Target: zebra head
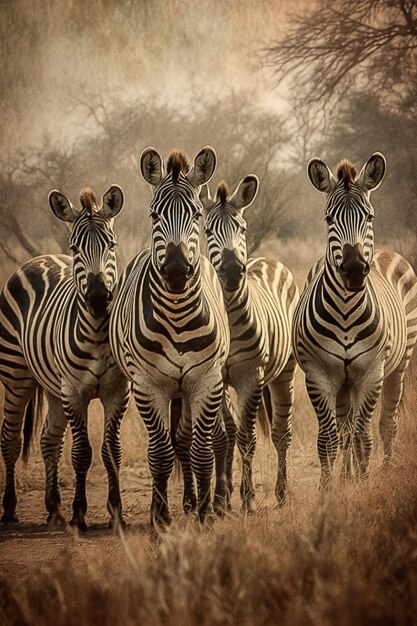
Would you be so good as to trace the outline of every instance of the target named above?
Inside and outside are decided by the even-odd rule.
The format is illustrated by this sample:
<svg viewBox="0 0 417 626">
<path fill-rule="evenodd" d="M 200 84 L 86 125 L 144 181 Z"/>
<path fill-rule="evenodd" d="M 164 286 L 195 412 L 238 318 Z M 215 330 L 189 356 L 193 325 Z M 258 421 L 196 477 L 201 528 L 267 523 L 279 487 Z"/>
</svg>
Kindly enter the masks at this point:
<svg viewBox="0 0 417 626">
<path fill-rule="evenodd" d="M 153 197 L 149 207 L 152 220 L 152 264 L 161 278 L 168 292 L 181 293 L 189 287 L 199 264 L 199 220 L 202 214 L 202 204 L 199 198 L 200 187 L 210 180 L 216 167 L 216 153 L 209 145 L 198 153 L 191 168 L 182 152 L 173 151 L 168 159 L 166 173 L 160 156 L 154 148 L 146 148 L 140 158 L 140 166 L 143 177 L 153 188 Z"/>
<path fill-rule="evenodd" d="M 207 249 L 209 259 L 214 266 L 225 291 L 233 292 L 238 290 L 246 271 L 247 255 L 245 210 L 254 200 L 258 191 L 259 179 L 254 175 L 249 175 L 240 182 L 230 197 L 225 182 L 221 182 L 217 190 L 215 201 L 211 198 L 208 186 L 203 187 L 200 196 L 206 211 L 205 224 L 205 231 L 207 239 Z"/>
<path fill-rule="evenodd" d="M 370 193 L 380 185 L 385 174 L 386 164 L 385 157 L 379 153 L 374 153 L 363 167 L 358 176 L 355 169 L 349 161 L 344 160 L 339 164 L 337 172 L 337 179 L 333 177 L 332 173 L 324 162 L 316 158 L 310 160 L 307 167 L 310 180 L 315 188 L 325 193 L 327 197 L 325 212 L 325 218 L 328 225 L 328 245 L 326 255 L 326 259 L 338 272 L 346 289 L 352 291 L 357 291 L 363 289 L 366 277 L 369 273 L 374 251 L 374 241 L 373 226 L 374 210 L 370 201 Z"/>
<path fill-rule="evenodd" d="M 51 191 L 49 195 L 49 203 L 53 212 L 59 219 L 72 225 L 70 240 L 70 247 L 74 258 L 73 273 L 76 288 L 91 315 L 95 318 L 103 317 L 108 313 L 108 309 L 113 298 L 113 291 L 117 278 L 117 268 L 115 251 L 116 245 L 116 237 L 113 227 L 114 218 L 119 214 L 123 205 L 123 193 L 121 188 L 113 184 L 103 196 L 100 209 L 91 189 L 83 189 L 80 194 L 81 210 L 77 210 L 65 195 L 56 190 Z"/>
</svg>

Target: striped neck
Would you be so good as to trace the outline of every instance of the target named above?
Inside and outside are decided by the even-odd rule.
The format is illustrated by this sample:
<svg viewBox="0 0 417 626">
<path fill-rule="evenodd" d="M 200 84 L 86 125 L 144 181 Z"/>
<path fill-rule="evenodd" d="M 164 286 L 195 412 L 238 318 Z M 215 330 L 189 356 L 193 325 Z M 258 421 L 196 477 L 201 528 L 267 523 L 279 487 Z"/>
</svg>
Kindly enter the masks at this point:
<svg viewBox="0 0 417 626">
<path fill-rule="evenodd" d="M 236 321 L 241 317 L 245 310 L 248 310 L 251 302 L 247 276 L 245 272 L 239 287 L 236 291 L 227 291 L 222 285 L 223 296 L 230 321 Z"/>
<path fill-rule="evenodd" d="M 151 255 L 149 276 L 150 296 L 153 310 L 163 312 L 163 316 L 174 321 L 178 320 L 191 312 L 195 314 L 197 309 L 202 306 L 202 289 L 200 265 L 200 260 L 194 265 L 195 271 L 188 288 L 182 292 L 176 293 L 168 291 Z"/>
</svg>

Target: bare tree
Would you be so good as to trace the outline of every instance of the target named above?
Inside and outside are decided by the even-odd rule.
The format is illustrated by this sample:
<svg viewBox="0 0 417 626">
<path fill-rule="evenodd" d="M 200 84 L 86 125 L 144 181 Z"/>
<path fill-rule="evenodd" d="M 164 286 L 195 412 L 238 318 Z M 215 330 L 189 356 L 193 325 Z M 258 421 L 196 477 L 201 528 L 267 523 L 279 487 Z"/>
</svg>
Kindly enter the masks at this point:
<svg viewBox="0 0 417 626">
<path fill-rule="evenodd" d="M 297 105 L 309 107 L 316 105 L 323 106 L 341 98 L 350 90 L 359 89 L 363 92 L 383 94 L 391 106 L 412 108 L 414 113 L 417 106 L 415 102 L 417 75 L 417 0 L 358 0 L 348 3 L 343 0 L 319 0 L 304 13 L 290 16 L 289 27 L 280 39 L 262 51 L 262 59 L 272 70 L 276 85 L 291 79 L 288 87 Z"/>
</svg>

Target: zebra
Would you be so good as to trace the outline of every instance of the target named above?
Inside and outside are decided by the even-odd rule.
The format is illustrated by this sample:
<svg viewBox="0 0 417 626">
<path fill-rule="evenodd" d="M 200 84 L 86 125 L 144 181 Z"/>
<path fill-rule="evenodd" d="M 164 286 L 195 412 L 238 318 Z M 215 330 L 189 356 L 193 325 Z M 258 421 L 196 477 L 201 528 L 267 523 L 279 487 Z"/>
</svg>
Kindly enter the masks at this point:
<svg viewBox="0 0 417 626">
<path fill-rule="evenodd" d="M 374 235 L 373 230 L 374 210 L 369 196 L 382 182 L 386 168 L 386 157 L 376 151 L 367 161 L 358 175 L 352 164 L 346 159 L 339 164 L 336 179 L 324 162 L 316 158 L 310 160 L 307 167 L 309 179 L 316 189 L 326 194 L 325 220 L 328 226 L 328 238 L 325 258 L 318 262 L 310 273 L 307 285 L 295 311 L 293 329 L 293 349 L 298 362 L 305 374 L 308 394 L 317 415 L 319 427 L 317 445 L 321 468 L 320 487 L 328 487 L 339 444 L 344 452 L 343 472 L 346 477 L 356 475 L 364 479 L 368 474 L 372 444 L 371 419 L 378 399 L 382 392 L 382 401 L 379 428 L 384 450 L 384 463 L 390 463 L 394 438 L 397 431 L 397 412 L 403 389 L 404 376 L 416 338 L 417 324 L 417 278 L 410 264 L 397 253 L 381 250 L 374 251 Z"/>
<path fill-rule="evenodd" d="M 199 225 L 202 209 L 199 193 L 201 187 L 212 177 L 216 164 L 216 153 L 209 145 L 198 153 L 191 168 L 182 151 L 172 151 L 167 162 L 166 173 L 159 153 L 153 148 L 146 148 L 140 156 L 140 167 L 143 178 L 151 185 L 153 195 L 150 205 L 150 214 L 152 221 L 151 248 L 143 251 L 132 260 L 121 277 L 110 320 L 110 339 L 114 355 L 121 370 L 130 379 L 137 407 L 149 433 L 148 460 L 152 479 L 151 524 L 158 526 L 170 525 L 171 517 L 168 502 L 168 480 L 174 465 L 174 446 L 182 464 L 185 484 L 184 511 L 197 509 L 202 522 L 211 508 L 211 490 L 210 483 L 213 467 L 213 447 L 216 452 L 216 471 L 218 478 L 216 485 L 215 506 L 225 495 L 226 484 L 223 464 L 217 468 L 218 454 L 225 460 L 227 436 L 218 416 L 223 390 L 222 368 L 229 350 L 229 331 L 220 285 L 214 270 L 206 258 L 200 254 Z M 171 401 L 181 396 L 184 409 L 177 428 L 170 438 L 169 410 Z M 193 474 L 197 477 L 198 501 L 194 491 Z"/>
<path fill-rule="evenodd" d="M 129 395 L 128 382 L 117 367 L 111 353 L 108 334 L 110 305 L 117 277 L 116 254 L 116 237 L 112 223 L 123 207 L 123 191 L 113 184 L 103 196 L 100 209 L 91 189 L 83 189 L 80 194 L 81 210 L 76 209 L 65 195 L 54 189 L 49 195 L 49 205 L 56 217 L 72 227 L 70 242 L 71 255 L 43 255 L 27 261 L 8 280 L 0 296 L 0 377 L 5 389 L 4 418 L 1 435 L 1 447 L 6 469 L 2 522 L 19 522 L 16 516 L 15 465 L 22 448 L 22 425 L 25 412 L 32 410 L 32 401 L 38 389 L 45 390 L 48 402 L 48 411 L 41 435 L 41 449 L 46 471 L 45 501 L 49 525 L 64 525 L 65 521 L 60 511 L 60 495 L 58 483 L 58 467 L 65 431 L 69 420 L 73 436 L 72 461 L 76 477 L 71 525 L 86 530 L 85 516 L 87 508 L 86 491 L 86 476 L 92 460 L 92 453 L 87 430 L 87 412 L 90 399 L 100 398 L 104 408 L 105 424 L 102 457 L 108 476 L 109 490 L 107 506 L 111 517 L 110 524 L 123 523 L 119 483 L 121 452 L 119 433 L 121 419 L 126 411 Z M 27 454 L 27 440 L 23 450 Z"/>
<path fill-rule="evenodd" d="M 249 511 L 255 495 L 252 476 L 252 461 L 256 444 L 255 420 L 263 395 L 272 417 L 272 437 L 278 458 L 278 469 L 275 493 L 279 504 L 284 503 L 287 480 L 286 455 L 292 434 L 291 416 L 293 403 L 293 388 L 296 363 L 292 354 L 291 337 L 292 315 L 299 296 L 297 286 L 291 273 L 282 263 L 266 258 L 247 258 L 246 225 L 244 214 L 257 195 L 259 182 L 256 176 L 250 175 L 241 180 L 231 196 L 224 181 L 219 185 L 215 199 L 211 198 L 208 186 L 203 187 L 201 196 L 205 212 L 205 229 L 208 257 L 216 270 L 221 283 L 228 316 L 231 339 L 230 351 L 224 370 L 225 386 L 231 385 L 236 391 L 240 415 L 237 441 L 242 460 L 242 477 L 240 491 L 243 511 Z M 232 464 L 236 427 L 230 415 L 230 405 L 225 396 L 223 403 L 223 408 L 229 439 L 227 466 L 228 487 L 232 490 Z"/>
</svg>

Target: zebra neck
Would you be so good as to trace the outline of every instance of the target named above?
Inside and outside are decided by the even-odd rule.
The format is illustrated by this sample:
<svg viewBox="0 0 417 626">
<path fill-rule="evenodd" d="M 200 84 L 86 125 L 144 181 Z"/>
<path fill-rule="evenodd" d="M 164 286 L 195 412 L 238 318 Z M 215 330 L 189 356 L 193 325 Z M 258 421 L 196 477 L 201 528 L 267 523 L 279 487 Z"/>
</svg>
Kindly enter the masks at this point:
<svg viewBox="0 0 417 626">
<path fill-rule="evenodd" d="M 337 269 L 326 260 L 324 265 L 323 278 L 323 298 L 327 306 L 337 310 L 337 312 L 343 314 L 346 318 L 353 309 L 357 313 L 364 310 L 369 307 L 369 293 L 365 282 L 364 288 L 358 291 L 350 291 L 346 289 L 342 279 Z"/>
<path fill-rule="evenodd" d="M 226 290 L 223 287 L 223 294 L 226 307 L 230 322 L 238 321 L 245 312 L 248 312 L 251 307 L 252 302 L 250 297 L 250 293 L 248 285 L 247 275 L 245 274 L 239 287 L 236 291 L 231 292 Z"/>
</svg>

